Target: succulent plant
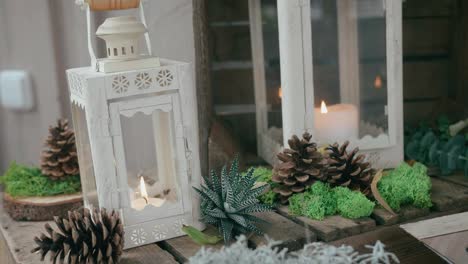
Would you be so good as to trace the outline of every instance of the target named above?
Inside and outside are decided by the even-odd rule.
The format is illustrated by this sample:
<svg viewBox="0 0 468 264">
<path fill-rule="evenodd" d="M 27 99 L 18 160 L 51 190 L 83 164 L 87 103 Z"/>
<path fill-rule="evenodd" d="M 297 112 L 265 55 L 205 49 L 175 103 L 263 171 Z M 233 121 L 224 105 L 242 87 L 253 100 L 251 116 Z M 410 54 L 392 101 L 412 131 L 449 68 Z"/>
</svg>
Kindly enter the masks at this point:
<svg viewBox="0 0 468 264">
<path fill-rule="evenodd" d="M 268 184 L 255 188 L 254 187 L 256 179 L 253 175 L 254 170 L 250 169 L 243 177 L 239 172 L 238 157 L 233 161 L 229 173 L 225 165 L 222 169 L 220 178 L 213 169 L 210 176 L 203 176 L 205 184 L 199 189 L 194 187 L 195 191 L 201 196 L 201 204 L 202 222 L 216 226 L 222 235 L 226 244 L 239 234 L 244 234 L 252 232 L 259 234 L 264 233 L 255 225 L 266 221 L 252 214 L 256 213 L 272 211 L 271 206 L 260 203 L 258 197 L 268 188 Z"/>
</svg>

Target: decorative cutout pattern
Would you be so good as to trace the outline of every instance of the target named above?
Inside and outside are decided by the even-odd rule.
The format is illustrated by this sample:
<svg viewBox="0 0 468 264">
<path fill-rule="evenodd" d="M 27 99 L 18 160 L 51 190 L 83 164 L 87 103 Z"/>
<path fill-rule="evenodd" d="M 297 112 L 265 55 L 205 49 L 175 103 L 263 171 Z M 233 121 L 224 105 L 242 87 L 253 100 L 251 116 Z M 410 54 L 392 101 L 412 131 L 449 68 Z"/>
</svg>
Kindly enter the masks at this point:
<svg viewBox="0 0 468 264">
<path fill-rule="evenodd" d="M 152 234 L 154 239 L 160 241 L 158 240 L 163 240 L 167 238 L 168 232 L 168 228 L 163 224 L 156 224 L 153 229 Z"/>
<path fill-rule="evenodd" d="M 73 94 L 79 97 L 84 98 L 85 96 L 85 88 L 86 84 L 84 79 L 83 79 L 78 75 L 74 73 L 70 73 L 69 76 L 69 84 L 72 95 Z"/>
<path fill-rule="evenodd" d="M 183 225 L 185 225 L 185 220 L 183 219 L 179 219 L 175 221 L 172 225 L 172 232 L 177 235 L 181 235 L 183 234 L 182 229 Z"/>
<path fill-rule="evenodd" d="M 119 94 L 121 94 L 127 92 L 130 85 L 130 83 L 126 77 L 122 75 L 118 75 L 120 76 L 115 76 L 112 83 L 112 87 L 115 92 Z"/>
<path fill-rule="evenodd" d="M 167 69 L 162 69 L 164 70 L 160 70 L 156 77 L 157 82 L 158 82 L 161 87 L 167 87 L 171 85 L 174 79 L 174 77 L 171 71 Z"/>
<path fill-rule="evenodd" d="M 143 228 L 137 228 L 139 229 L 134 229 L 131 234 L 131 241 L 136 245 L 140 245 L 145 243 L 147 238 L 147 234 L 144 230 Z"/>
<path fill-rule="evenodd" d="M 141 90 L 147 89 L 151 87 L 153 80 L 149 74 L 145 72 L 143 73 L 139 73 L 136 75 L 135 84 L 138 89 Z"/>
</svg>

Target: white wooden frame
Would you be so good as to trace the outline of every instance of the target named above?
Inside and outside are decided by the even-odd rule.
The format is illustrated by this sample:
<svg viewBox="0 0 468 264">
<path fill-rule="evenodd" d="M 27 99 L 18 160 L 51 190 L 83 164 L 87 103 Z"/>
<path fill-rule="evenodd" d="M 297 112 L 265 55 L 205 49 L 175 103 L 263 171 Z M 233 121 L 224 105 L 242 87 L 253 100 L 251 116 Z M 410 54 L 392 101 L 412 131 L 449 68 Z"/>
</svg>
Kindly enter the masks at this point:
<svg viewBox="0 0 468 264">
<path fill-rule="evenodd" d="M 124 222 L 125 238 L 125 248 L 130 248 L 183 235 L 181 228 L 183 224 L 190 225 L 203 229 L 204 225 L 200 222 L 199 199 L 193 190 L 191 186 L 199 186 L 201 181 L 199 154 L 197 110 L 196 99 L 193 83 L 193 73 L 191 65 L 186 63 L 167 60 L 161 60 L 162 66 L 145 70 L 121 72 L 108 74 L 96 72 L 92 67 L 73 69 L 67 71 L 72 103 L 78 105 L 85 110 L 89 134 L 99 206 L 104 208 L 120 210 Z M 127 116 L 139 111 L 152 111 L 157 108 L 167 111 L 172 110 L 174 118 L 174 123 L 176 147 L 176 173 L 178 178 L 179 190 L 178 198 L 180 204 L 173 206 L 168 205 L 156 209 L 157 213 L 163 210 L 171 210 L 161 214 L 155 213 L 154 207 L 137 212 L 129 207 L 129 200 L 125 197 L 128 193 L 120 188 L 128 185 L 125 170 L 125 160 L 121 136 L 120 113 L 126 112 Z M 90 203 L 85 206 L 91 207 Z"/>
<path fill-rule="evenodd" d="M 287 141 L 291 135 L 299 135 L 306 131 L 313 133 L 314 113 L 314 96 L 312 45 L 313 33 L 311 27 L 310 0 L 278 0 L 278 14 L 280 49 L 282 89 L 283 145 L 287 145 Z M 403 159 L 403 124 L 402 61 L 402 4 L 400 0 L 383 0 L 386 8 L 387 68 L 388 103 L 387 107 L 389 128 L 388 136 L 383 134 L 378 137 L 366 136 L 356 142 L 352 142 L 352 145 L 358 146 L 369 155 L 375 167 L 396 167 Z M 276 161 L 271 156 L 271 147 L 266 146 L 269 139 L 267 134 L 268 126 L 264 118 L 267 114 L 265 94 L 264 79 L 263 50 L 261 24 L 260 0 L 249 0 L 254 68 L 255 90 L 257 109 L 257 130 L 260 155 L 272 164 Z M 340 71 L 342 78 L 356 75 L 356 73 Z M 345 29 L 346 21 L 342 21 L 342 32 L 341 37 L 345 37 Z M 341 47 L 352 49 L 355 45 Z M 348 90 L 359 84 L 353 83 Z M 343 84 L 340 89 L 347 90 Z M 344 8 L 349 5 L 340 5 Z M 350 95 L 351 100 L 354 95 Z"/>
</svg>

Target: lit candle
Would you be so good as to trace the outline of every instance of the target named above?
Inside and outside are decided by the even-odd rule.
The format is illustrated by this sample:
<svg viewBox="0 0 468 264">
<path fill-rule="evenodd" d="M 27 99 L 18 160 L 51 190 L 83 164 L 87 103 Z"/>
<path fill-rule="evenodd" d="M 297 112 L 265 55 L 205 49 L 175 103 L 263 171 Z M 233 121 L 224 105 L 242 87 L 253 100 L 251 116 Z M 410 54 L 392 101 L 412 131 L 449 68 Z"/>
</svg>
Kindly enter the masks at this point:
<svg viewBox="0 0 468 264">
<path fill-rule="evenodd" d="M 160 207 L 164 204 L 165 200 L 164 199 L 156 198 L 152 198 L 148 196 L 145 183 L 143 177 L 140 177 L 140 187 L 139 185 L 140 191 L 140 195 L 141 197 L 136 199 L 132 201 L 132 208 L 134 208 L 138 210 L 142 210 L 143 209 L 148 205 L 152 205 L 156 207 Z"/>
<path fill-rule="evenodd" d="M 343 142 L 347 140 L 358 139 L 358 126 L 359 122 L 358 117 L 358 110 L 356 106 L 349 104 L 338 104 L 327 107 L 323 100 L 320 107 L 315 109 L 315 127 L 314 125 L 315 133 L 315 137 L 317 141 L 323 144 L 332 144 L 335 142 Z"/>
</svg>

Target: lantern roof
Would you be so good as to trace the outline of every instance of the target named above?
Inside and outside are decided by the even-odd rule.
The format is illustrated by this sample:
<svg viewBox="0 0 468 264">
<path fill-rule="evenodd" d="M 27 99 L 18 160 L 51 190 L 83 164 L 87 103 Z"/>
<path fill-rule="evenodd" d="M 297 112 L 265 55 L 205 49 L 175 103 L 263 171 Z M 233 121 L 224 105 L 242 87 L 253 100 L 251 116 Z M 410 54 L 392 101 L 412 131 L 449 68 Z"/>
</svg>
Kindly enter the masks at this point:
<svg viewBox="0 0 468 264">
<path fill-rule="evenodd" d="M 114 35 L 139 34 L 143 34 L 147 32 L 147 30 L 143 23 L 138 20 L 134 17 L 130 16 L 122 16 L 118 17 L 114 17 L 106 19 L 104 23 L 98 28 L 96 34 L 97 36 Z"/>
</svg>

